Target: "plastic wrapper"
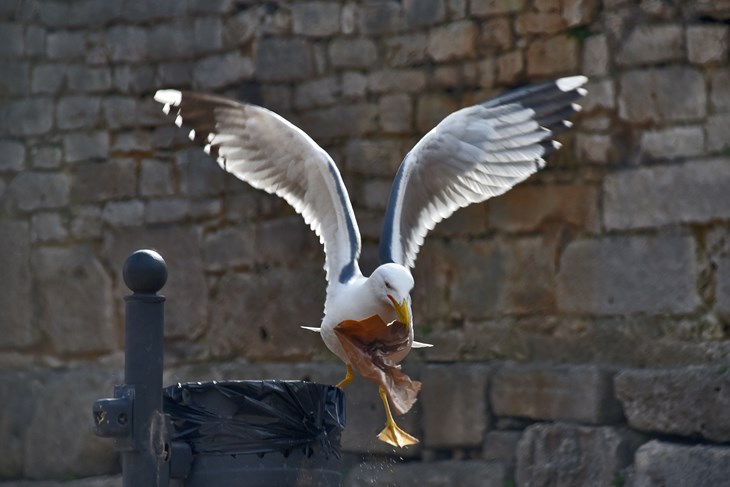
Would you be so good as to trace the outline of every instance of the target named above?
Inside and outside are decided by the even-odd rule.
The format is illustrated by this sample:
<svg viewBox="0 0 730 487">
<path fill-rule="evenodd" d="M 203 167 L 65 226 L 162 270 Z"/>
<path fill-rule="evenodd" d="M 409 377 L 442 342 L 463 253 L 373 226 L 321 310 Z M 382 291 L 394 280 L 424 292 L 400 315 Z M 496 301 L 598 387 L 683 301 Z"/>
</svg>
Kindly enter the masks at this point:
<svg viewBox="0 0 730 487">
<path fill-rule="evenodd" d="M 345 423 L 344 393 L 336 387 L 300 381 L 225 381 L 223 382 L 187 383 L 167 387 L 163 391 L 164 411 L 170 415 L 173 428 L 173 439 L 187 442 L 195 454 L 261 454 L 274 451 L 285 452 L 299 448 L 320 450 L 326 455 L 333 455 L 339 458 L 340 437 Z"/>
<path fill-rule="evenodd" d="M 347 320 L 341 323 L 335 327 L 335 331 L 351 364 L 360 375 L 379 384 L 385 389 L 391 404 L 395 412 L 400 415 L 404 414 L 409 411 L 417 399 L 417 395 L 421 387 L 421 383 L 413 380 L 401 370 L 400 365 L 392 361 L 389 356 L 405 349 L 408 345 L 409 330 L 406 325 L 397 321 L 387 324 L 376 315 L 364 320 L 358 321 Z"/>
</svg>

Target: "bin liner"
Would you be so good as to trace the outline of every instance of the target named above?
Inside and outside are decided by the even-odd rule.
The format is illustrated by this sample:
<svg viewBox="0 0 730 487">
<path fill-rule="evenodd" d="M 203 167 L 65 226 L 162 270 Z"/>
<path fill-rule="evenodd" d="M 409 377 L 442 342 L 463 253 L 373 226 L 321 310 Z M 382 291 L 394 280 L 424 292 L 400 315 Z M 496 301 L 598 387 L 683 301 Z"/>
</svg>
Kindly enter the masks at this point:
<svg viewBox="0 0 730 487">
<path fill-rule="evenodd" d="M 182 383 L 163 389 L 164 411 L 170 415 L 173 430 L 171 439 L 188 442 L 195 455 L 240 454 L 263 454 L 277 451 L 286 454 L 295 450 L 307 452 L 319 451 L 327 457 L 333 456 L 339 458 L 340 438 L 345 422 L 344 394 L 338 387 L 299 381 L 220 381 L 222 382 Z"/>
</svg>

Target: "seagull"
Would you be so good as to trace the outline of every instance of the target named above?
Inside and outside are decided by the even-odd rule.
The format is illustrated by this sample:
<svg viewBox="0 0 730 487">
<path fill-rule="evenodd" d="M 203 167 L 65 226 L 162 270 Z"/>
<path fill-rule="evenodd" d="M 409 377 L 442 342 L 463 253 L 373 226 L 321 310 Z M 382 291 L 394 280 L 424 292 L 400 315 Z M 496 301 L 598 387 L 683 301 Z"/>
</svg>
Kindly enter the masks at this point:
<svg viewBox="0 0 730 487">
<path fill-rule="evenodd" d="M 326 298 L 321 327 L 308 329 L 319 332 L 326 346 L 347 365 L 346 376 L 337 386 L 344 387 L 354 379 L 353 366 L 335 332 L 337 325 L 349 320 L 363 320 L 377 315 L 385 324 L 397 321 L 407 326 L 408 345 L 387 358 L 396 364 L 403 360 L 413 346 L 425 346 L 415 341 L 410 293 L 414 285 L 411 269 L 428 232 L 458 209 L 502 194 L 545 166 L 545 157 L 561 146 L 553 136 L 573 126 L 567 119 L 581 108 L 576 102 L 586 94 L 584 76 L 572 76 L 515 89 L 485 102 L 461 109 L 449 115 L 423 137 L 404 158 L 395 176 L 386 210 L 379 246 L 380 266 L 369 276 L 363 275 L 358 264 L 361 248 L 361 237 L 347 190 L 335 162 L 311 137 L 281 116 L 263 107 L 206 94 L 168 89 L 158 90 L 154 96 L 167 115 L 174 109 L 175 125 L 190 127 L 189 137 L 202 145 L 223 169 L 252 186 L 283 198 L 300 214 L 319 238 L 325 252 Z M 415 443 L 416 439 L 397 426 L 390 411 L 387 392 L 381 384 L 379 392 L 386 414 L 386 426 L 377 438 L 399 447 Z"/>
</svg>

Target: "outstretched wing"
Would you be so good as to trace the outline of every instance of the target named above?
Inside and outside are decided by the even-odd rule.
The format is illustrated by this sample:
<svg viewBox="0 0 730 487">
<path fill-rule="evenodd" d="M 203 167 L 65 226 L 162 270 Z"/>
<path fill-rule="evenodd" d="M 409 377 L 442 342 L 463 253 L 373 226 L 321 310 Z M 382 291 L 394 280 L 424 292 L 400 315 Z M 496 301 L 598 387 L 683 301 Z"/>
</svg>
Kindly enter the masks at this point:
<svg viewBox="0 0 730 487">
<path fill-rule="evenodd" d="M 210 95 L 172 90 L 159 90 L 153 98 L 164 105 L 165 114 L 172 109 L 177 111 L 176 124 L 181 127 L 183 123 L 191 127 L 190 138 L 204 145 L 206 151 L 215 157 L 222 168 L 254 187 L 282 197 L 296 210 L 319 237 L 325 251 L 326 259 L 324 268 L 329 282 L 345 282 L 360 273 L 358 262 L 361 246 L 360 235 L 348 194 L 338 169 L 329 155 L 301 130 L 280 116 L 264 108 Z"/>
<path fill-rule="evenodd" d="M 510 92 L 481 104 L 462 109 L 448 116 L 420 140 L 404 159 L 398 171 L 391 191 L 380 242 L 380 259 L 382 263 L 393 262 L 412 268 L 418 252 L 428 231 L 459 208 L 502 194 L 544 166 L 544 157 L 560 146 L 551 136 L 572 125 L 565 119 L 581 108 L 574 102 L 587 93 L 580 87 L 588 80 L 582 76 L 574 76 L 523 88 Z"/>
</svg>

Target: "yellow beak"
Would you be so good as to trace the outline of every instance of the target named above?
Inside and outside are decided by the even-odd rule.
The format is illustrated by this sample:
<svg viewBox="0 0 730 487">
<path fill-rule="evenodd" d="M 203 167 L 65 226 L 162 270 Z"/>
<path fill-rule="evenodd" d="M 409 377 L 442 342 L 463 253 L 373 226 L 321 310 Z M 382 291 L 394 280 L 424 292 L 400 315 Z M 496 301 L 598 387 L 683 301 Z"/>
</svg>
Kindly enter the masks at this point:
<svg viewBox="0 0 730 487">
<path fill-rule="evenodd" d="M 411 325 L 411 318 L 407 301 L 407 299 L 403 299 L 402 303 L 398 303 L 392 296 L 388 295 L 389 300 L 390 299 L 395 310 L 399 321 L 405 324 L 409 329 Z"/>
</svg>

